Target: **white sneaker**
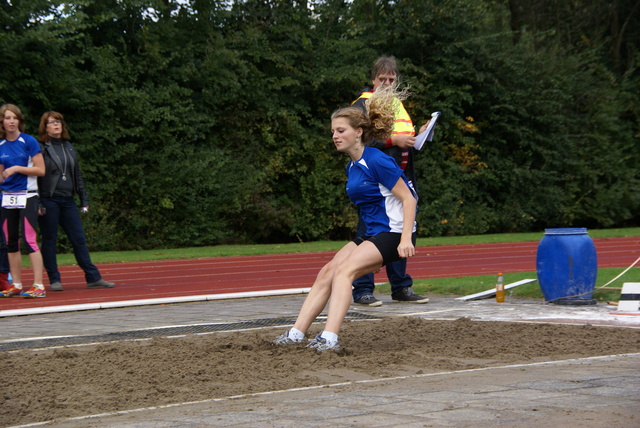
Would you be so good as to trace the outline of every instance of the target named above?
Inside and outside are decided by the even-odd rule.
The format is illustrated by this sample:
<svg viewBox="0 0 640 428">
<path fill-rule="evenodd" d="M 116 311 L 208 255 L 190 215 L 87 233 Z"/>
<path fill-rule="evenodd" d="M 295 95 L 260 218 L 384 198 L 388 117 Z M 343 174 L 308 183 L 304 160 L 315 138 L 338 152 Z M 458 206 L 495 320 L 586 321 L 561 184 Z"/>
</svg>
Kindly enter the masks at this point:
<svg viewBox="0 0 640 428">
<path fill-rule="evenodd" d="M 316 349 L 318 352 L 322 352 L 330 350 L 334 351 L 338 351 L 342 349 L 337 341 L 333 344 L 329 345 L 326 339 L 322 338 L 319 333 L 315 339 L 310 339 L 309 341 L 308 348 Z"/>
<path fill-rule="evenodd" d="M 289 336 L 289 330 L 287 330 L 281 335 L 277 337 L 273 343 L 274 345 L 281 346 L 285 346 L 299 344 L 303 341 L 302 340 L 298 341 L 292 340 Z"/>
</svg>

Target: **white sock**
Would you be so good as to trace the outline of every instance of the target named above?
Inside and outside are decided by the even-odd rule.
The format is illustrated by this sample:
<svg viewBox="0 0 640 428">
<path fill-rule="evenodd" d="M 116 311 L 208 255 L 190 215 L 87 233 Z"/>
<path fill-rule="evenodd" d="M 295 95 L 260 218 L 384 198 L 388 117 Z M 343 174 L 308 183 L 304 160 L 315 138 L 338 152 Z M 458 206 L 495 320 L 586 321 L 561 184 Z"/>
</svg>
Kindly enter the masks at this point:
<svg viewBox="0 0 640 428">
<path fill-rule="evenodd" d="M 288 336 L 292 341 L 298 342 L 303 340 L 305 336 L 305 334 L 299 330 L 295 328 L 291 328 L 289 331 Z"/>
<path fill-rule="evenodd" d="M 42 284 L 38 284 L 34 283 L 33 286 L 34 287 L 40 289 L 44 289 L 44 285 Z"/>
<path fill-rule="evenodd" d="M 326 339 L 327 345 L 335 345 L 338 341 L 338 335 L 334 333 L 325 331 L 324 330 L 321 334 L 321 338 L 322 338 Z"/>
<path fill-rule="evenodd" d="M 13 286 L 18 289 L 22 289 L 22 284 L 20 283 L 14 283 Z"/>
</svg>

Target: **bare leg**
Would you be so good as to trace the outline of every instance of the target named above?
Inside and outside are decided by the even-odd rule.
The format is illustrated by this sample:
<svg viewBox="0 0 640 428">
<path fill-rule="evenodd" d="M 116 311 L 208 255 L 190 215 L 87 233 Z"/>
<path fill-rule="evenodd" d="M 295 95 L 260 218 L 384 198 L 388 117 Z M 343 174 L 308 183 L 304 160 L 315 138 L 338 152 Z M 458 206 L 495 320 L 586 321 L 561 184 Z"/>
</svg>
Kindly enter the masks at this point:
<svg viewBox="0 0 640 428">
<path fill-rule="evenodd" d="M 30 262 L 32 266 L 34 280 L 34 284 L 43 284 L 43 261 L 42 256 L 40 251 L 36 251 L 29 254 Z"/>
<path fill-rule="evenodd" d="M 351 303 L 352 295 L 352 283 L 356 278 L 379 269 L 382 265 L 382 256 L 373 243 L 365 242 L 359 245 L 345 260 L 344 259 L 336 269 L 334 275 L 331 290 L 331 300 L 329 306 L 327 322 L 325 327 L 325 331 L 338 334 Z"/>
<path fill-rule="evenodd" d="M 336 254 L 332 260 L 321 269 L 308 295 L 305 300 L 295 323 L 293 327 L 306 334 L 309 327 L 324 308 L 332 294 L 332 284 L 335 270 L 348 255 L 358 247 L 353 242 L 349 242 L 340 250 Z"/>
<path fill-rule="evenodd" d="M 8 257 L 10 264 L 10 270 L 13 281 L 13 283 L 21 283 L 21 273 L 22 263 L 21 254 L 18 250 L 18 252 L 8 253 Z"/>
</svg>

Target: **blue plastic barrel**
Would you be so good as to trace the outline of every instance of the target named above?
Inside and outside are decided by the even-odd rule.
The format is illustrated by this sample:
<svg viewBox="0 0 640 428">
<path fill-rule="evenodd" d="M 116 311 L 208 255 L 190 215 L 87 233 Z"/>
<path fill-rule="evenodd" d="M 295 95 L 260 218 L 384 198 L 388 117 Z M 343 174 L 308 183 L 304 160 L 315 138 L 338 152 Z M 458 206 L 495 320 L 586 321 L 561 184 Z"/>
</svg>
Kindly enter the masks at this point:
<svg viewBox="0 0 640 428">
<path fill-rule="evenodd" d="M 595 246 L 588 234 L 586 228 L 559 228 L 555 229 L 545 229 L 545 234 L 538 245 L 536 262 L 538 279 L 545 300 L 556 304 L 577 305 L 589 305 L 596 304 L 596 300 L 592 298 L 597 276 L 597 259 Z"/>
</svg>

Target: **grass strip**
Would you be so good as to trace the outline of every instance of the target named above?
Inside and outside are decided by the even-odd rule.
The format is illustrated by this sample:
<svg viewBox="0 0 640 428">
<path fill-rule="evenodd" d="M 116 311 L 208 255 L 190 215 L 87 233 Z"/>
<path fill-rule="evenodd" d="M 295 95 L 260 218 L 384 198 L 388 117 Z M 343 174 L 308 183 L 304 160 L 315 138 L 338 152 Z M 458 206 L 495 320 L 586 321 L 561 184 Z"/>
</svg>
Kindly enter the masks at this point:
<svg viewBox="0 0 640 428">
<path fill-rule="evenodd" d="M 440 295 L 463 296 L 478 293 L 495 287 L 496 275 L 491 275 L 444 278 L 414 280 L 413 290 L 420 294 L 435 294 Z M 614 278 L 627 268 L 606 268 L 598 269 L 597 279 L 593 297 L 599 301 L 618 301 L 620 296 L 620 289 L 624 282 L 640 282 L 640 267 L 634 267 L 624 275 L 606 288 L 599 288 Z M 517 298 L 543 300 L 544 298 L 538 282 L 534 282 L 513 288 L 505 292 L 506 299 Z M 505 285 L 524 279 L 530 278 L 537 279 L 537 272 L 520 272 L 516 273 L 505 273 Z M 376 293 L 390 294 L 390 283 L 376 285 Z"/>
</svg>

